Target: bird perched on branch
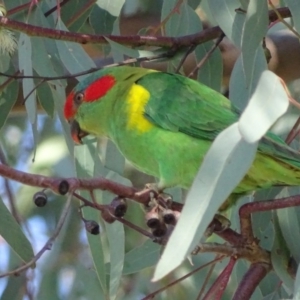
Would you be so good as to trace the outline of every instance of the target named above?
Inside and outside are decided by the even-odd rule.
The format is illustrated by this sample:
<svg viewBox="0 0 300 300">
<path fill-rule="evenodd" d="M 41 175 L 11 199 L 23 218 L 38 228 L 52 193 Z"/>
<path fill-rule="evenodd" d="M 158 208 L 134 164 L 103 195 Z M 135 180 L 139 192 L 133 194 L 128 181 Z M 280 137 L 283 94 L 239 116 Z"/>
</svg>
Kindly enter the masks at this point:
<svg viewBox="0 0 300 300">
<path fill-rule="evenodd" d="M 161 72 L 135 67 L 121 66 L 112 68 L 105 68 L 94 73 L 78 84 L 67 98 L 64 109 L 65 118 L 70 123 L 72 137 L 76 143 L 81 143 L 82 138 L 89 134 L 97 136 L 106 136 L 114 142 L 125 157 L 138 169 L 147 174 L 155 176 L 159 179 L 158 186 L 159 190 L 177 185 L 186 189 L 190 187 L 204 157 L 216 136 L 227 127 L 238 120 L 240 112 L 221 94 L 198 82 L 180 75 Z M 237 197 L 251 191 L 278 185 L 300 185 L 300 155 L 286 144 L 276 135 L 268 133 L 261 141 L 254 161 L 248 172 L 232 193 Z"/>
</svg>

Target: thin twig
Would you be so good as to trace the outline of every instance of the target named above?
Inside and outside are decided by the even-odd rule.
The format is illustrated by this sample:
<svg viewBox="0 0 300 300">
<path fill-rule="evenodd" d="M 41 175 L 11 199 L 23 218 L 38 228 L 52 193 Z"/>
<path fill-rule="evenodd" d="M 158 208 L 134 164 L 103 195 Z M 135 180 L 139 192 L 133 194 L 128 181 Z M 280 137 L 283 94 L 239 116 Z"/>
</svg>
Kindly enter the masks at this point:
<svg viewBox="0 0 300 300">
<path fill-rule="evenodd" d="M 111 64 L 104 67 L 96 68 L 92 68 L 88 70 L 69 75 L 53 76 L 54 77 L 45 76 L 31 75 L 33 76 L 21 75 L 13 74 L 13 75 L 5 73 L 0 72 L 0 75 L 11 78 L 18 79 L 40 79 L 44 81 L 50 81 L 62 79 L 66 79 L 71 78 L 78 77 L 92 73 L 104 68 L 121 66 L 135 63 L 154 61 L 158 59 L 165 58 L 170 58 L 174 56 L 176 52 L 174 49 L 170 49 L 170 50 L 159 54 L 147 57 L 131 58 L 126 60 L 122 62 L 116 63 Z M 20 71 L 16 73 L 20 74 Z"/>
<path fill-rule="evenodd" d="M 44 16 L 47 17 L 58 9 L 58 5 L 56 5 L 50 9 L 46 12 L 45 12 Z M 59 3 L 60 7 L 61 8 L 71 0 L 64 0 Z"/>
<path fill-rule="evenodd" d="M 223 34 L 222 32 L 221 34 L 209 51 L 206 54 L 200 61 L 197 65 L 191 72 L 188 76 L 189 77 L 195 76 L 193 75 L 202 67 L 212 54 L 219 45 L 225 36 L 224 32 Z"/>
<path fill-rule="evenodd" d="M 175 71 L 175 73 L 179 73 L 180 70 L 188 56 L 188 55 L 194 51 L 196 47 L 196 45 L 191 45 L 187 50 L 184 55 L 181 59 Z"/>
<path fill-rule="evenodd" d="M 300 39 L 300 35 L 289 23 L 285 21 L 279 11 L 279 9 L 277 9 L 274 5 L 271 0 L 268 0 L 269 4 L 272 8 L 276 15 L 278 19 L 278 21 L 282 22 L 284 25 L 298 37 L 298 39 Z"/>
<path fill-rule="evenodd" d="M 32 260 L 20 267 L 14 270 L 1 274 L 0 273 L 0 278 L 1 278 L 12 275 L 17 275 L 26 270 L 34 265 L 47 250 L 51 250 L 53 244 L 55 240 L 59 234 L 65 221 L 71 205 L 72 196 L 74 196 L 70 193 L 68 197 L 55 230 L 51 237 L 50 237 L 46 243 L 42 248 L 34 257 Z"/>
<path fill-rule="evenodd" d="M 289 133 L 285 141 L 288 144 L 290 144 L 295 138 L 299 133 L 300 118 L 299 116 L 293 127 Z"/>
<path fill-rule="evenodd" d="M 178 279 L 165 286 L 161 288 L 141 299 L 142 300 L 147 300 L 152 299 L 158 294 L 169 288 L 174 285 L 180 282 L 194 274 L 202 269 L 206 268 L 207 266 L 214 265 L 219 261 L 223 260 L 225 258 L 222 256 L 220 257 L 215 259 L 197 268 L 189 273 Z"/>
<path fill-rule="evenodd" d="M 24 105 L 27 100 L 36 90 L 39 86 L 46 82 L 46 80 L 42 79 L 41 81 L 36 84 L 35 85 L 33 89 L 25 96 L 23 101 L 22 104 Z"/>
<path fill-rule="evenodd" d="M 215 263 L 211 265 L 208 272 L 206 276 L 203 284 L 196 299 L 196 300 L 200 300 L 203 294 L 208 283 L 210 278 L 211 278 L 213 271 L 216 265 L 216 263 Z M 218 255 L 217 254 L 216 259 L 218 259 L 223 256 Z"/>
</svg>

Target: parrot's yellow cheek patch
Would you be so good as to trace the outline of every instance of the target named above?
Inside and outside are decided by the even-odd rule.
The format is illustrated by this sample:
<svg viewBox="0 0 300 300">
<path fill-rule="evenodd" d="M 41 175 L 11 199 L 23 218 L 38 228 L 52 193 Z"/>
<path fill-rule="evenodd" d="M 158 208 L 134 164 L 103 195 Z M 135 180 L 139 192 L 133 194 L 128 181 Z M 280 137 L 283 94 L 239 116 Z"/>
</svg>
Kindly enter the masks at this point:
<svg viewBox="0 0 300 300">
<path fill-rule="evenodd" d="M 143 133 L 150 130 L 154 125 L 150 122 L 144 117 L 144 108 L 150 98 L 150 93 L 143 87 L 139 85 L 135 84 L 131 87 L 127 98 L 126 101 L 128 105 L 128 123 L 127 125 L 128 129 L 134 129 L 142 133 Z"/>
</svg>

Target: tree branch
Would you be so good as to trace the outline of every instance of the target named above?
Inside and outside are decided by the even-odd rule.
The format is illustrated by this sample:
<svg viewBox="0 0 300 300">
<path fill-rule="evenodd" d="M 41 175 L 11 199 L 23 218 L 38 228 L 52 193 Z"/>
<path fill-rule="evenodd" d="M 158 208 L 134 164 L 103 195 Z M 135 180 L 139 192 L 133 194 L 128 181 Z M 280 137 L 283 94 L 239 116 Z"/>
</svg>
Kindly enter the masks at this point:
<svg viewBox="0 0 300 300">
<path fill-rule="evenodd" d="M 270 266 L 266 264 L 261 263 L 257 263 L 255 264 L 251 264 L 250 268 L 248 270 L 243 277 L 234 295 L 233 300 L 246 299 L 250 299 L 251 296 L 258 285 L 261 281 L 267 274 L 270 270 Z"/>
<path fill-rule="evenodd" d="M 219 37 L 223 32 L 219 26 L 209 28 L 195 34 L 187 35 L 179 37 L 155 36 L 144 36 L 134 35 L 130 36 L 102 35 L 98 35 L 75 33 L 66 31 L 40 27 L 20 22 L 4 17 L 0 17 L 0 26 L 12 30 L 25 33 L 30 36 L 43 37 L 65 41 L 74 42 L 84 44 L 92 43 L 103 44 L 107 44 L 107 38 L 115 42 L 125 45 L 136 46 L 134 47 L 143 46 L 173 47 L 177 48 L 188 47 L 192 45 L 197 45 Z M 269 19 L 271 23 L 278 19 L 277 12 L 280 14 L 281 18 L 286 18 L 291 16 L 290 10 L 286 7 L 278 9 L 276 13 L 274 10 L 269 11 Z"/>
</svg>

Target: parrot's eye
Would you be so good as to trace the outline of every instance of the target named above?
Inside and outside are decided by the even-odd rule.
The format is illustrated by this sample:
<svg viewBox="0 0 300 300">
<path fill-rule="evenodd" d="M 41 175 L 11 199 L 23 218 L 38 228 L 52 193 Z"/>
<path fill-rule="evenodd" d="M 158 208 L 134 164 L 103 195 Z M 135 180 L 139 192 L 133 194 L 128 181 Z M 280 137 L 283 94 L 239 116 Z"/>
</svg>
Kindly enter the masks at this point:
<svg viewBox="0 0 300 300">
<path fill-rule="evenodd" d="M 82 103 L 84 95 L 82 95 L 84 94 L 80 92 L 76 94 L 75 93 L 74 100 L 75 104 L 80 105 Z"/>
</svg>

